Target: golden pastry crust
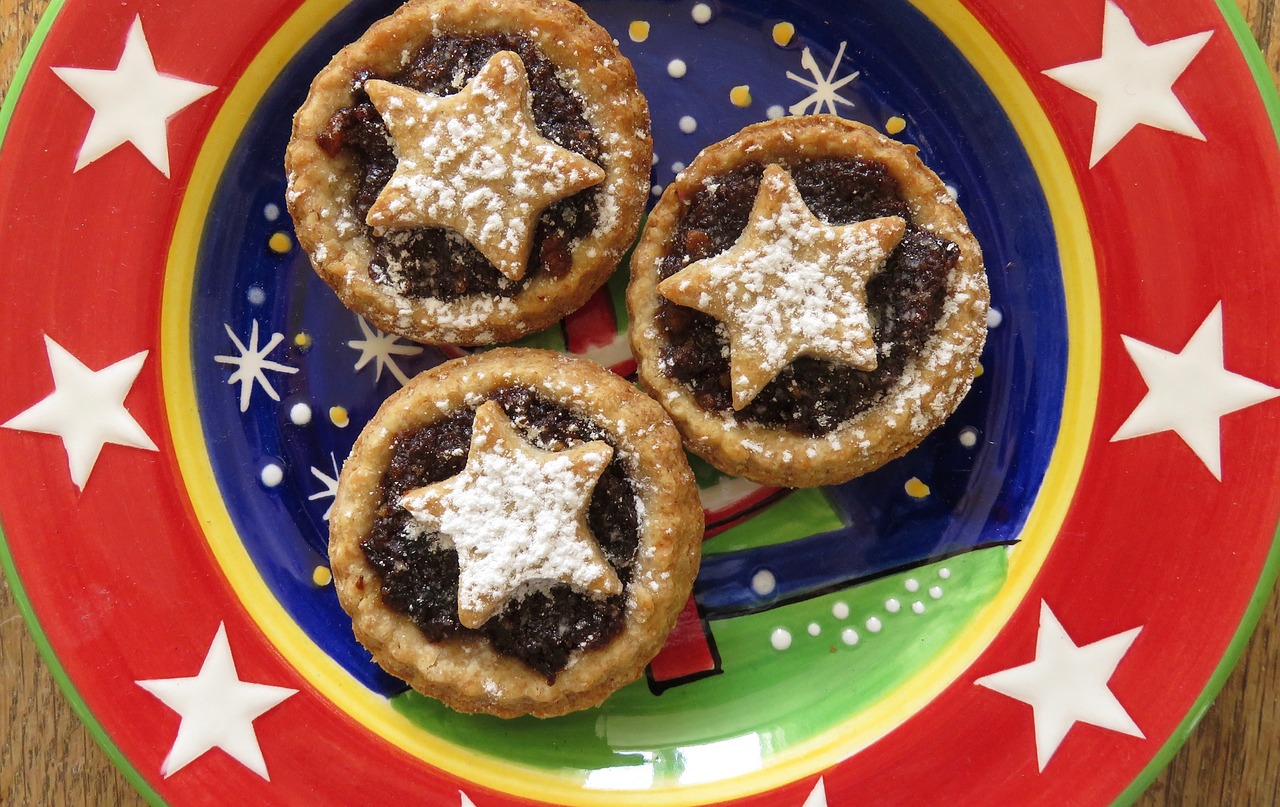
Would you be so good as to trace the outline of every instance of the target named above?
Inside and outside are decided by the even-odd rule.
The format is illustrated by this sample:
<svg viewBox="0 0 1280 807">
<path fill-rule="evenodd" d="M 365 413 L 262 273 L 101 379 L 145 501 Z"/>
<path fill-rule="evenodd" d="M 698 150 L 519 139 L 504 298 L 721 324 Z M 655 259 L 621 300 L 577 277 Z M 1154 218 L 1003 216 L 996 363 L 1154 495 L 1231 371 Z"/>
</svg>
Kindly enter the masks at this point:
<svg viewBox="0 0 1280 807">
<path fill-rule="evenodd" d="M 423 342 L 442 344 L 492 344 L 541 330 L 582 305 L 612 272 L 633 241 L 648 194 L 652 146 L 647 102 L 637 88 L 634 71 L 608 34 L 575 5 L 564 0 L 412 0 L 341 51 L 314 79 L 307 100 L 295 116 L 285 162 L 289 183 L 287 201 L 299 241 L 309 255 L 314 268 L 345 304 L 382 329 Z M 557 68 L 557 78 L 583 102 L 584 116 L 600 141 L 605 178 L 597 187 L 597 222 L 593 231 L 573 244 L 571 268 L 560 277 L 541 271 L 514 296 L 470 295 L 451 301 L 405 296 L 369 276 L 373 246 L 367 230 L 352 208 L 356 184 L 347 152 L 331 157 L 315 142 L 335 112 L 354 103 L 352 79 L 360 69 L 387 76 L 397 74 L 423 44 L 441 35 L 481 36 L 504 33 L 527 36 Z"/>
<path fill-rule="evenodd" d="M 340 603 L 352 618 L 355 635 L 384 669 L 457 710 L 511 717 L 527 714 L 549 717 L 597 705 L 615 690 L 637 678 L 660 648 L 689 596 L 700 559 L 703 515 L 696 484 L 682 450 L 679 434 L 660 407 L 625 380 L 591 362 L 537 349 L 499 349 L 448 362 L 421 374 L 385 402 L 362 433 L 343 468 L 330 521 L 330 562 Z M 383 495 L 381 487 L 396 436 L 481 404 L 494 391 L 513 386 L 526 387 L 608 432 L 639 497 L 640 537 L 627 595 L 625 623 L 621 633 L 601 648 L 579 651 L 552 683 L 517 659 L 497 653 L 483 633 L 468 634 L 430 643 L 410 619 L 384 603 L 379 577 L 359 545 L 372 529 Z"/>
<path fill-rule="evenodd" d="M 863 125 L 827 114 L 784 118 L 750 126 L 726 140 L 708 147 L 668 186 L 650 216 L 632 258 L 627 300 L 631 319 L 630 338 L 642 385 L 668 410 L 684 436 L 686 447 L 723 471 L 769 485 L 805 487 L 839 483 L 868 472 L 907 452 L 950 416 L 971 387 L 985 340 L 989 293 L 980 248 L 961 211 L 939 178 L 920 161 L 915 147 L 896 142 Z M 661 301 L 657 290 L 661 263 L 691 199 L 710 182 L 742 165 L 776 163 L 786 167 L 801 160 L 859 157 L 883 163 L 897 183 L 915 226 L 958 245 L 961 257 L 947 279 L 943 312 L 921 352 L 909 361 L 900 378 L 874 404 L 824 435 L 813 437 L 737 418 L 731 413 L 710 411 L 698 405 L 687 385 L 666 375 L 659 366 L 665 338 L 656 320 Z"/>
</svg>

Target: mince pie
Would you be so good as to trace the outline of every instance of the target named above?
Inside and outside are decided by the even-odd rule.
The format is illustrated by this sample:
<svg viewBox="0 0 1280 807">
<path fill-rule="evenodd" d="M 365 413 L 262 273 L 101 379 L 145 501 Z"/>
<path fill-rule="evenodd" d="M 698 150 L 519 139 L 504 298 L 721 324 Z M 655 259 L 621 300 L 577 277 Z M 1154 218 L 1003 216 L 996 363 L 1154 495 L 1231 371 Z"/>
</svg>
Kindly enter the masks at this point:
<svg viewBox="0 0 1280 807">
<path fill-rule="evenodd" d="M 330 524 L 330 561 L 340 602 L 352 618 L 354 633 L 384 669 L 459 711 L 547 717 L 597 705 L 613 691 L 637 678 L 664 642 L 691 591 L 700 556 L 703 516 L 697 489 L 676 430 L 659 406 L 625 380 L 588 361 L 539 350 L 501 349 L 448 362 L 421 374 L 386 401 L 361 434 L 341 474 Z"/>
<path fill-rule="evenodd" d="M 628 296 L 632 342 L 642 384 L 670 411 L 689 448 L 726 472 L 773 485 L 808 486 L 838 483 L 872 470 L 914 447 L 952 413 L 973 382 L 985 339 L 989 293 L 981 253 L 961 211 L 939 178 L 919 160 L 915 148 L 892 140 L 863 125 L 827 115 L 784 118 L 751 126 L 704 151 L 664 192 L 633 255 Z"/>
<path fill-rule="evenodd" d="M 634 71 L 607 33 L 566 0 L 412 0 L 340 52 L 317 76 L 295 119 L 287 153 L 288 203 L 299 239 L 315 269 L 346 304 L 384 330 L 428 343 L 491 344 L 543 329 L 584 303 L 612 272 L 634 238 L 648 192 L 652 146 L 647 103 L 637 88 Z"/>
</svg>

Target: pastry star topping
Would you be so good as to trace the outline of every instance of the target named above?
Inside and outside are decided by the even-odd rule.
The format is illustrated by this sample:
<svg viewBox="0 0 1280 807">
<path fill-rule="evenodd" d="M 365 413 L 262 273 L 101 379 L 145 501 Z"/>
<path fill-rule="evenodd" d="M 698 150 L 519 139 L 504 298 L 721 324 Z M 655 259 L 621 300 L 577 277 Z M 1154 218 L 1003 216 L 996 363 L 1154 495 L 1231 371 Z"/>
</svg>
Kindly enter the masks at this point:
<svg viewBox="0 0 1280 807">
<path fill-rule="evenodd" d="M 614 455 L 611 445 L 597 440 L 554 453 L 530 445 L 516 429 L 497 402 L 488 400 L 477 409 L 465 470 L 454 477 L 407 492 L 399 501 L 425 531 L 436 532 L 441 546 L 455 549 L 459 559 L 458 616 L 463 627 L 477 628 L 537 582 L 563 582 L 580 591 L 600 596 L 621 593 L 622 584 L 593 538 L 586 522 L 586 511 L 595 485 Z"/>
<path fill-rule="evenodd" d="M 866 303 L 866 284 L 883 266 L 904 235 L 907 222 L 895 216 L 836 226 L 825 224 L 808 209 L 788 171 L 776 164 L 767 166 L 745 230 L 732 247 L 719 255 L 692 263 L 658 285 L 658 292 L 670 301 L 709 314 L 724 323 L 730 342 L 730 370 L 733 407 L 742 410 L 788 363 L 801 356 L 829 359 L 866 371 L 877 366 L 876 347 Z"/>
<path fill-rule="evenodd" d="M 367 81 L 364 88 L 388 128 L 398 160 L 397 169 L 372 206 L 365 220 L 370 226 L 386 230 L 445 228 L 458 232 L 475 247 L 507 278 L 515 283 L 524 277 L 537 219 L 547 206 L 603 181 L 605 172 L 589 160 L 539 135 L 533 116 L 530 89 L 524 66 L 518 55 L 504 50 L 494 55 L 471 81 L 454 96 L 438 97 L 380 80 Z"/>
</svg>

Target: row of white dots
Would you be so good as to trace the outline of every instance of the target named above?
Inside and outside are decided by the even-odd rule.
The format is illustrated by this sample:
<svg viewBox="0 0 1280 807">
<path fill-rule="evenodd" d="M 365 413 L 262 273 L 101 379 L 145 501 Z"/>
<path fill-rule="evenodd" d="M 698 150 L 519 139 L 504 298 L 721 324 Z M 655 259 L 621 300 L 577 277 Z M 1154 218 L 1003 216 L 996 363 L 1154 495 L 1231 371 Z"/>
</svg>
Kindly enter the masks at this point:
<svg viewBox="0 0 1280 807">
<path fill-rule="evenodd" d="M 770 570 L 760 570 L 752 577 L 752 588 L 759 595 L 764 596 L 776 590 L 776 578 Z M 788 629 L 779 626 L 770 634 L 770 642 L 774 649 L 780 652 L 790 649 L 794 638 Z M 849 627 L 843 629 L 840 634 L 841 641 L 850 647 L 858 644 L 861 638 L 856 629 Z M 832 616 L 842 622 L 850 617 L 849 605 L 841 600 L 832 605 Z M 864 626 L 869 633 L 876 634 L 883 630 L 884 624 L 880 618 L 874 615 L 865 619 Z M 894 615 L 902 610 L 902 602 L 893 596 L 884 602 L 884 609 Z M 904 588 L 911 593 L 918 592 L 922 585 L 916 578 L 908 578 L 904 583 Z M 934 584 L 926 591 L 931 599 L 941 599 L 944 593 L 942 587 Z M 822 626 L 816 622 L 810 622 L 806 630 L 809 635 L 816 638 L 822 634 Z M 927 609 L 923 599 L 911 603 L 911 612 L 921 616 Z M 938 570 L 938 578 L 949 579 L 951 575 L 949 568 L 944 567 Z"/>
</svg>

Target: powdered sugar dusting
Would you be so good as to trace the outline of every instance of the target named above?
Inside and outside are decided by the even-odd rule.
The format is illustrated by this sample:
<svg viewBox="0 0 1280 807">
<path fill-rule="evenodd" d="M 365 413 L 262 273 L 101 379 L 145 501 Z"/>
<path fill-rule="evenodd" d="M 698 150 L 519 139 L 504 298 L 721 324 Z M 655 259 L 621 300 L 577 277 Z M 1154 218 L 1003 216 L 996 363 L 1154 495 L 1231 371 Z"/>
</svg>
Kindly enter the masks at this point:
<svg viewBox="0 0 1280 807">
<path fill-rule="evenodd" d="M 513 282 L 523 278 L 537 218 L 547 206 L 604 180 L 605 172 L 597 165 L 547 139 L 538 132 L 532 116 L 529 86 L 524 66 L 516 54 L 504 51 L 494 55 L 469 84 L 453 96 L 438 97 L 379 80 L 366 81 L 365 88 L 386 124 L 398 158 L 397 169 L 368 212 L 367 223 L 378 230 L 408 230 L 442 226 L 461 234 Z"/>
<path fill-rule="evenodd" d="M 731 249 L 714 257 L 693 263 L 660 284 L 658 292 L 674 302 L 708 313 L 723 323 L 728 331 L 734 408 L 742 409 L 786 366 L 800 355 L 831 359 L 867 371 L 876 367 L 873 327 L 866 307 L 866 283 L 882 268 L 905 231 L 905 221 L 896 216 L 832 227 L 814 216 L 801 197 L 788 171 L 775 164 L 766 169 L 747 227 Z"/>
<path fill-rule="evenodd" d="M 584 514 L 598 478 L 613 457 L 613 448 L 599 440 L 558 452 L 547 452 L 533 447 L 523 439 L 497 403 L 489 400 L 478 408 L 466 466 L 458 476 L 406 493 L 400 501 L 422 531 L 438 533 L 439 545 L 457 551 L 460 569 L 458 595 L 459 619 L 466 627 L 479 627 L 513 598 L 518 598 L 544 584 L 563 582 L 578 590 L 598 595 L 621 593 L 622 585 L 586 527 Z"/>
</svg>

